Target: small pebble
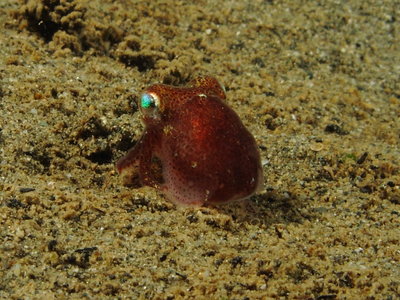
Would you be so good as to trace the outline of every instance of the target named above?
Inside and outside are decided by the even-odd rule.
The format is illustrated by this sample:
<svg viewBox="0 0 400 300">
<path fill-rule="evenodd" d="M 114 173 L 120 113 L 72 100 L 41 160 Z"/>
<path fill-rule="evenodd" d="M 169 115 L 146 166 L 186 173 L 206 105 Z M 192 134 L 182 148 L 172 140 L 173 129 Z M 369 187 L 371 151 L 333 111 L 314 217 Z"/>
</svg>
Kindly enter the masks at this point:
<svg viewBox="0 0 400 300">
<path fill-rule="evenodd" d="M 19 190 L 21 193 L 25 193 L 33 191 L 35 191 L 35 188 L 27 187 L 22 187 L 24 188 L 20 188 Z"/>
</svg>

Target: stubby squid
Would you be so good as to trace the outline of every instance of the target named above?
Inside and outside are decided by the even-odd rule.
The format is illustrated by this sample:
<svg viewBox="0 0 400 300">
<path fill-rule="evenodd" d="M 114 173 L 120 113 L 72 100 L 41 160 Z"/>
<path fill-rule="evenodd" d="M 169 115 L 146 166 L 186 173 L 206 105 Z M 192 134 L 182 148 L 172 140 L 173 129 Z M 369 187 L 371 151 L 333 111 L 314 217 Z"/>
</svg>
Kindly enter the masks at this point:
<svg viewBox="0 0 400 300">
<path fill-rule="evenodd" d="M 255 193 L 263 185 L 263 178 L 259 152 L 254 137 L 245 127 L 238 116 L 225 102 L 226 97 L 224 89 L 214 77 L 198 77 L 189 83 L 188 87 L 177 87 L 161 84 L 151 85 L 141 96 L 139 105 L 145 127 L 144 133 L 134 147 L 123 157 L 117 163 L 117 169 L 127 183 L 132 182 L 139 176 L 141 184 L 161 189 L 168 199 L 177 204 L 194 206 L 198 206 L 210 203 L 221 203 L 246 198 Z"/>
</svg>

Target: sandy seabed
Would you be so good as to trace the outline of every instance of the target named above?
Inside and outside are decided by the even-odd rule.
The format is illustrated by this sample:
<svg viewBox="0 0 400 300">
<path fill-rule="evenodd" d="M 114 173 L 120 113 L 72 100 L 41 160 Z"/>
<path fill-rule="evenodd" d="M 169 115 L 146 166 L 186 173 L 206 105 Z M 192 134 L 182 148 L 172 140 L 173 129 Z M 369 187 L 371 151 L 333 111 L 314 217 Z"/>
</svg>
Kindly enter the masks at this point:
<svg viewBox="0 0 400 300">
<path fill-rule="evenodd" d="M 9 0 L 0 4 L 0 299 L 398 299 L 400 295 L 400 120 L 400 3 L 396 1 L 307 1 L 207 1 L 139 1 Z M 261 153 L 266 187 L 250 199 L 217 207 L 179 208 L 167 201 L 159 191 L 148 187 L 132 188 L 122 185 L 114 164 L 139 138 L 143 129 L 136 101 L 142 89 L 155 82 L 182 85 L 199 75 L 213 75 L 227 88 L 227 100 L 256 138 Z"/>
</svg>

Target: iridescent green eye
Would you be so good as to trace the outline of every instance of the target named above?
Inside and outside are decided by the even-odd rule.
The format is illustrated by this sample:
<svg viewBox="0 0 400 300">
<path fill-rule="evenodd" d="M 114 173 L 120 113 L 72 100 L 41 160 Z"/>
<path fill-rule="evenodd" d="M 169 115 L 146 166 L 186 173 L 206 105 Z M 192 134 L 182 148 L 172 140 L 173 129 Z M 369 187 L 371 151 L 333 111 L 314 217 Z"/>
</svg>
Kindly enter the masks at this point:
<svg viewBox="0 0 400 300">
<path fill-rule="evenodd" d="M 157 103 L 157 99 L 156 99 L 155 95 L 150 94 L 146 93 L 144 93 L 141 98 L 141 105 L 140 103 L 141 108 L 145 109 L 149 108 L 153 108 L 156 107 Z"/>
<path fill-rule="evenodd" d="M 142 113 L 144 116 L 156 119 L 159 118 L 160 99 L 159 98 L 155 93 L 148 92 L 150 93 L 145 93 L 141 95 L 140 102 L 140 109 Z"/>
</svg>

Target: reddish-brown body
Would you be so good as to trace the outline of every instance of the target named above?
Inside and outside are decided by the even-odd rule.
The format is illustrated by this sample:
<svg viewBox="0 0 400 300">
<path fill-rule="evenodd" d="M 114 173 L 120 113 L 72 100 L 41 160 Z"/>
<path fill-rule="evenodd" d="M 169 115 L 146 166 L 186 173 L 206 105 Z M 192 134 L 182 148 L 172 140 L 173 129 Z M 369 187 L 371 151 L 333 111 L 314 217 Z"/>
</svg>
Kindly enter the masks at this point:
<svg viewBox="0 0 400 300">
<path fill-rule="evenodd" d="M 209 77 L 200 77 L 191 82 L 189 87 L 176 87 L 158 84 L 149 87 L 142 96 L 143 101 L 157 99 L 157 106 L 147 107 L 147 101 L 141 108 L 143 115 L 143 120 L 146 128 L 140 140 L 126 155 L 118 161 L 117 168 L 127 181 L 133 181 L 138 174 L 142 184 L 161 188 L 166 195 L 168 199 L 178 204 L 191 205 L 202 205 L 206 203 L 220 203 L 250 197 L 262 184 L 262 172 L 259 153 L 254 138 L 244 126 L 238 116 L 224 101 L 226 97 L 223 89 L 215 78 Z"/>
</svg>

